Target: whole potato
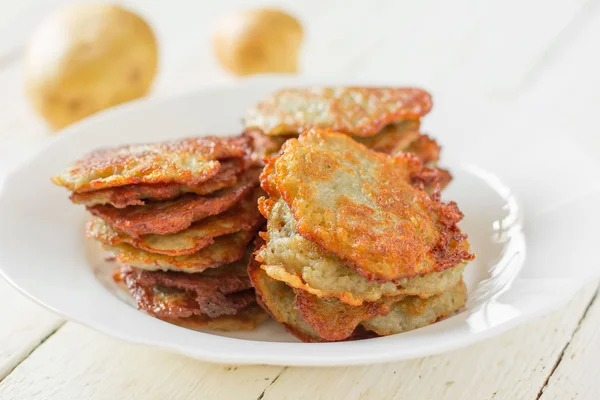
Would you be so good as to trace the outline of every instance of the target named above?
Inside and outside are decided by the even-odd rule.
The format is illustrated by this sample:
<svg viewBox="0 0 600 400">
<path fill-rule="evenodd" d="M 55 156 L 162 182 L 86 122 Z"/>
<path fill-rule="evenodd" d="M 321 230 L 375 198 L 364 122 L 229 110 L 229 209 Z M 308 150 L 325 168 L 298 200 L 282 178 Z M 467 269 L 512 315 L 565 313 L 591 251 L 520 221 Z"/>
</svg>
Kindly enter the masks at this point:
<svg viewBox="0 0 600 400">
<path fill-rule="evenodd" d="M 259 73 L 292 73 L 297 72 L 300 46 L 303 38 L 303 30 L 300 22 L 290 15 L 282 11 L 271 9 L 254 9 L 239 12 L 224 17 L 217 23 L 213 35 L 213 47 L 219 61 L 228 70 L 237 75 L 247 75 Z"/>
<path fill-rule="evenodd" d="M 106 108 L 143 96 L 147 93 L 156 74 L 158 59 L 157 43 L 151 28 L 142 18 L 128 10 L 112 5 L 77 5 L 58 12 L 45 20 L 34 33 L 26 50 L 25 61 L 25 84 L 28 95 L 37 111 L 55 128 L 61 128 L 73 122 Z"/>
</svg>

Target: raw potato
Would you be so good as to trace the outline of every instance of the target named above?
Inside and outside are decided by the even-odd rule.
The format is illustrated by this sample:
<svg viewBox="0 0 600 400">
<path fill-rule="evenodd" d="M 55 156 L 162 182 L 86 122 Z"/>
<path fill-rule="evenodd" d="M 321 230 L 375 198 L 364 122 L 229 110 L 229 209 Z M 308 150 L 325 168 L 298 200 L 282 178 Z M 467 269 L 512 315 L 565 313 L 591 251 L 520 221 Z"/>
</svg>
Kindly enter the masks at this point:
<svg viewBox="0 0 600 400">
<path fill-rule="evenodd" d="M 140 17 L 130 11 L 114 5 L 77 5 L 61 11 L 47 18 L 34 33 L 28 46 L 25 59 L 25 83 L 28 95 L 37 111 L 57 130 L 73 122 L 106 108 L 143 96 L 147 93 L 156 74 L 158 60 L 156 39 L 149 25 Z"/>
<path fill-rule="evenodd" d="M 298 69 L 299 51 L 303 36 L 303 30 L 301 24 L 293 17 L 281 11 L 268 9 L 256 9 L 237 13 L 224 17 L 217 25 L 213 37 L 213 46 L 218 59 L 223 67 L 237 75 L 247 75 L 261 73 L 295 73 Z"/>
</svg>

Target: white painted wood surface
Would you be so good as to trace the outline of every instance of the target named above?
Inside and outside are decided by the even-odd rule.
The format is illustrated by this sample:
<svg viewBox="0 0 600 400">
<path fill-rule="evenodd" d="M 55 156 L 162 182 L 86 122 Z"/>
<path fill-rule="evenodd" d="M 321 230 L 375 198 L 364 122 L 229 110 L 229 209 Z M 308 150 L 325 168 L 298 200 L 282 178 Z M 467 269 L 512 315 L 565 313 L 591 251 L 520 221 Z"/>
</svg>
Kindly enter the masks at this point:
<svg viewBox="0 0 600 400">
<path fill-rule="evenodd" d="M 43 341 L 54 333 L 64 322 L 59 318 L 41 308 L 19 294 L 0 278 L 0 314 L 1 318 L 0 329 L 0 380 L 10 373 L 12 369 L 26 358 Z"/>
<path fill-rule="evenodd" d="M 465 399 L 600 399 L 598 375 L 600 308 L 593 300 L 597 285 L 592 283 L 565 308 L 552 315 L 475 346 L 442 355 L 407 362 L 363 367 L 314 369 L 269 367 L 226 367 L 202 363 L 154 349 L 123 343 L 59 318 L 32 303 L 0 281 L 0 399 L 163 399 L 167 398 L 240 399 Z M 548 140 L 563 135 L 574 135 L 589 155 L 599 160 L 600 146 L 597 117 L 600 101 L 600 56 L 600 2 L 596 0 L 516 0 L 484 2 L 473 0 L 372 1 L 368 2 L 332 0 L 295 2 L 288 0 L 275 2 L 300 16 L 308 33 L 303 55 L 303 74 L 386 79 L 422 85 L 436 90 L 468 92 L 497 102 L 512 110 L 530 109 L 533 128 L 536 121 L 552 119 L 552 124 L 544 124 Z M 125 2 L 151 19 L 160 37 L 162 64 L 154 95 L 189 89 L 194 86 L 234 79 L 220 70 L 211 54 L 209 36 L 211 24 L 218 15 L 256 3 L 249 0 L 222 2 L 173 2 L 137 0 Z M 31 110 L 22 92 L 19 52 L 29 31 L 48 10 L 74 1 L 24 0 L 0 5 L 0 186 L 3 173 L 48 141 L 49 131 Z M 477 121 L 476 111 L 464 117 Z"/>
<path fill-rule="evenodd" d="M 598 376 L 600 376 L 600 364 L 597 359 L 600 352 L 600 303 L 596 299 L 587 312 L 586 316 L 582 321 L 564 354 L 560 363 L 550 378 L 547 386 L 544 390 L 540 400 L 556 400 L 580 398 L 591 399 L 598 398 L 600 391 L 598 383 Z"/>
<path fill-rule="evenodd" d="M 360 367 L 310 369 L 288 368 L 279 377 L 277 381 L 268 388 L 263 399 L 344 399 L 349 400 L 368 399 L 448 399 L 536 399 L 550 372 L 562 354 L 563 348 L 570 338 L 590 300 L 590 296 L 596 292 L 597 285 L 590 285 L 573 300 L 568 308 L 494 339 L 460 350 L 437 356 L 397 363 Z"/>
</svg>

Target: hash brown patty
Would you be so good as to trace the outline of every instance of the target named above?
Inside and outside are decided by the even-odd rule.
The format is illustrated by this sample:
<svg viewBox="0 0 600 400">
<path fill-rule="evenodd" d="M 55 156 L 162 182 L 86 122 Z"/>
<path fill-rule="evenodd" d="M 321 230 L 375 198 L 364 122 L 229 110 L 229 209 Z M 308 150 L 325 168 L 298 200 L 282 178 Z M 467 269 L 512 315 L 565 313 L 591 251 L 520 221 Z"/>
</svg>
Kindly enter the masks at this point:
<svg viewBox="0 0 600 400">
<path fill-rule="evenodd" d="M 223 265 L 243 259 L 247 245 L 251 242 L 255 235 L 255 231 L 242 231 L 216 238 L 212 244 L 207 246 L 192 254 L 179 256 L 170 256 L 162 254 L 151 253 L 137 248 L 125 243 L 118 244 L 113 246 L 103 246 L 108 250 L 112 251 L 119 262 L 123 264 L 146 270 L 153 271 L 161 270 L 165 271 L 186 272 L 191 273 L 202 272 L 208 269 L 219 267 Z"/>
<path fill-rule="evenodd" d="M 466 287 L 462 281 L 445 293 L 425 299 L 415 296 L 388 298 L 372 303 L 366 303 L 360 306 L 350 306 L 332 298 L 320 298 L 300 290 L 295 290 L 284 283 L 270 278 L 260 266 L 260 262 L 251 256 L 248 271 L 252 284 L 255 288 L 259 304 L 277 321 L 282 324 L 292 334 L 301 340 L 307 342 L 335 341 L 362 338 L 366 336 L 364 330 L 370 331 L 382 336 L 399 333 L 429 325 L 463 308 L 466 301 Z"/>
<path fill-rule="evenodd" d="M 307 88 L 283 89 L 272 94 L 247 111 L 244 120 L 246 129 L 258 128 L 268 135 L 280 135 L 299 134 L 311 128 L 326 128 L 356 136 L 366 137 L 375 135 L 387 125 L 409 119 L 419 119 L 430 111 L 432 104 L 431 96 L 424 90 L 412 88 L 358 87 L 311 87 Z"/>
<path fill-rule="evenodd" d="M 250 149 L 250 140 L 245 137 L 205 137 L 203 138 L 189 138 L 150 144 L 137 144 L 97 150 L 88 154 L 67 168 L 60 174 L 52 178 L 53 182 L 75 192 L 84 192 L 135 184 L 177 183 L 190 186 L 199 184 L 217 175 L 221 168 L 220 160 L 246 156 Z"/>
<path fill-rule="evenodd" d="M 321 130 L 311 130 L 285 143 L 280 156 L 269 160 L 261 181 L 270 196 L 280 196 L 288 205 L 297 223 L 297 232 L 330 253 L 334 254 L 369 280 L 384 282 L 420 276 L 448 269 L 474 258 L 468 251 L 467 237 L 456 224 L 464 217 L 454 202 L 442 203 L 437 193 L 430 195 L 411 183 L 412 175 L 424 169 L 419 160 L 409 154 L 394 157 L 372 151 L 343 134 Z"/>
<path fill-rule="evenodd" d="M 335 297 L 350 305 L 359 305 L 366 301 L 371 302 L 376 301 L 383 297 L 405 295 L 417 295 L 421 297 L 430 297 L 441 293 L 453 287 L 460 281 L 465 265 L 461 264 L 445 270 L 424 275 L 385 282 L 369 280 L 347 265 L 337 256 L 324 250 L 298 233 L 296 220 L 292 216 L 288 206 L 281 198 L 276 201 L 269 199 L 262 202 L 262 210 L 268 221 L 267 230 L 268 242 L 258 252 L 258 257 L 263 263 L 262 267 L 271 278 L 282 281 L 295 288 L 305 290 L 320 297 Z"/>
<path fill-rule="evenodd" d="M 120 209 L 105 205 L 99 205 L 87 208 L 92 214 L 102 219 L 114 230 L 135 237 L 150 234 L 158 234 L 163 235 L 175 233 L 186 229 L 195 222 L 204 218 L 222 213 L 236 204 L 250 193 L 258 184 L 259 168 L 255 168 L 245 171 L 237 183 L 230 188 L 219 191 L 207 196 L 201 196 L 190 194 L 181 197 L 174 200 L 150 203 L 142 206 L 131 206 Z"/>
<path fill-rule="evenodd" d="M 110 205 L 117 208 L 124 208 L 131 205 L 144 205 L 149 200 L 167 200 L 175 198 L 187 193 L 191 193 L 199 195 L 206 195 L 222 189 L 230 187 L 237 183 L 239 175 L 247 168 L 250 161 L 244 158 L 237 158 L 220 162 L 220 167 L 218 174 L 203 182 L 192 186 L 179 183 L 134 184 L 111 188 L 102 189 L 89 192 L 74 193 L 69 197 L 74 203 L 88 206 L 103 205 Z"/>
<path fill-rule="evenodd" d="M 122 243 L 126 243 L 148 252 L 173 256 L 178 256 L 192 254 L 213 243 L 215 238 L 243 230 L 256 231 L 257 227 L 263 223 L 263 218 L 257 207 L 257 201 L 263 192 L 260 188 L 256 188 L 238 203 L 221 214 L 205 218 L 193 224 L 185 230 L 166 235 L 148 234 L 137 238 L 115 231 L 104 220 L 94 216 L 87 225 L 87 236 L 109 246 L 114 246 Z"/>
</svg>

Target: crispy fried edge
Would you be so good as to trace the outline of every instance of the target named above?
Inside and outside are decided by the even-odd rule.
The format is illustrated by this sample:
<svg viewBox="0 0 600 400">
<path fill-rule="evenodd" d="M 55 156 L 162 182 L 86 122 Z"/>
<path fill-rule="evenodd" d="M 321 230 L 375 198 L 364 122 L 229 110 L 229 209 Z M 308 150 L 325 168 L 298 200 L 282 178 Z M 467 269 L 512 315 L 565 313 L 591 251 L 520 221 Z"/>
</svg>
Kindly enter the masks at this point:
<svg viewBox="0 0 600 400">
<path fill-rule="evenodd" d="M 133 206 L 123 209 L 117 209 L 110 206 L 100 205 L 87 208 L 92 214 L 102 219 L 114 230 L 136 237 L 147 234 L 171 234 L 186 229 L 193 223 L 204 218 L 224 212 L 231 207 L 258 185 L 259 170 L 255 168 L 248 171 L 243 179 L 230 189 L 226 189 L 223 193 L 217 192 L 216 196 L 210 197 L 205 197 L 194 195 L 188 195 L 169 202 L 168 206 L 163 203 L 156 203 L 157 207 L 148 212 L 148 208 L 153 205 Z M 140 211 L 140 215 L 135 215 L 135 211 Z"/>
<path fill-rule="evenodd" d="M 161 320 L 184 328 L 196 330 L 238 331 L 244 331 L 253 330 L 269 318 L 269 315 L 257 304 L 253 304 L 233 315 L 226 315 L 214 318 L 203 318 L 197 316 L 180 319 L 164 318 L 160 318 Z"/>
<path fill-rule="evenodd" d="M 299 134 L 308 129 L 317 128 L 326 128 L 360 137 L 374 136 L 386 126 L 392 123 L 407 119 L 419 119 L 428 113 L 432 107 L 431 95 L 424 90 L 417 88 L 365 87 L 344 87 L 345 92 L 351 90 L 371 93 L 376 90 L 394 90 L 398 93 L 410 93 L 417 98 L 403 99 L 410 104 L 397 108 L 395 112 L 379 112 L 377 116 L 372 115 L 362 124 L 355 125 L 344 122 L 345 112 L 337 115 L 337 121 L 325 126 L 310 124 L 304 121 L 287 124 L 282 121 L 285 117 L 275 104 L 280 104 L 275 100 L 286 92 L 292 92 L 303 93 L 312 88 L 296 88 L 279 90 L 260 102 L 254 107 L 248 110 L 244 119 L 246 129 L 260 129 L 266 134 L 271 136 L 295 134 Z M 257 124 L 256 120 L 274 119 L 277 115 L 280 122 L 276 124 L 268 123 Z M 339 108 L 340 97 L 327 99 L 332 108 Z M 335 89 L 334 87 L 321 87 L 322 90 Z"/>
<path fill-rule="evenodd" d="M 383 298 L 379 301 L 370 303 L 366 302 L 359 306 L 350 306 L 336 299 L 330 298 L 322 298 L 301 290 L 295 289 L 295 308 L 300 314 L 303 320 L 311 326 L 319 336 L 328 341 L 335 341 L 344 340 L 351 337 L 360 323 L 373 317 L 381 315 L 385 315 L 390 311 L 392 303 L 405 297 L 404 296 Z"/>
<path fill-rule="evenodd" d="M 171 234 L 161 235 L 149 234 L 137 238 L 114 231 L 108 224 L 104 227 L 110 234 L 102 235 L 95 234 L 94 226 L 105 223 L 101 218 L 92 217 L 86 226 L 87 238 L 98 240 L 105 246 L 114 246 L 121 243 L 125 243 L 142 250 L 152 253 L 173 256 L 179 256 L 192 254 L 213 243 L 215 238 L 244 230 L 256 231 L 260 226 L 264 224 L 264 220 L 257 207 L 257 200 L 263 192 L 261 188 L 256 188 L 249 195 L 224 213 L 208 217 L 193 224 L 186 230 Z M 177 236 L 200 225 L 205 226 L 216 225 L 207 235 L 188 239 L 193 245 L 184 249 L 162 249 L 152 245 L 147 241 L 152 237 L 161 240 L 167 240 L 169 236 Z M 225 220 L 230 226 L 218 228 L 219 224 Z"/>
<path fill-rule="evenodd" d="M 242 173 L 251 161 L 241 158 L 233 160 L 228 160 L 224 162 L 220 162 L 221 168 L 217 175 L 197 185 L 193 186 L 185 185 L 178 183 L 135 184 L 118 187 L 102 189 L 88 192 L 74 192 L 70 197 L 71 201 L 76 204 L 80 204 L 88 206 L 105 205 L 110 205 L 116 208 L 123 208 L 134 205 L 145 205 L 148 200 L 170 200 L 187 193 L 191 193 L 199 195 L 207 195 L 222 189 L 228 188 L 236 184 L 238 180 L 238 174 Z"/>
<path fill-rule="evenodd" d="M 389 332 L 379 331 L 371 326 L 369 327 L 368 321 L 363 322 L 362 324 L 364 328 L 371 331 L 380 336 L 387 336 L 417 329 L 431 325 L 456 313 L 466 304 L 467 297 L 468 295 L 466 286 L 462 280 L 455 286 L 455 287 L 439 295 L 427 299 L 423 299 L 416 297 L 411 297 L 393 306 L 399 306 L 403 308 L 405 312 L 415 315 L 417 315 L 436 307 L 436 301 L 444 300 L 443 296 L 450 296 L 457 295 L 459 299 L 453 299 L 458 301 L 457 306 L 454 310 L 446 311 L 442 313 L 435 311 L 435 316 L 426 322 L 407 330 L 400 330 L 396 332 Z"/>
<path fill-rule="evenodd" d="M 285 144 L 280 156 L 269 159 L 268 164 L 261 175 L 261 184 L 268 194 L 280 196 L 285 200 L 298 223 L 297 232 L 309 240 L 319 245 L 325 250 L 337 255 L 348 265 L 370 280 L 385 282 L 424 274 L 424 272 L 396 274 L 392 276 L 374 271 L 370 268 L 365 268 L 366 260 L 359 261 L 345 254 L 340 254 L 339 248 L 333 248 L 330 243 L 337 242 L 330 239 L 326 240 L 322 235 L 328 230 L 320 229 L 321 234 L 317 235 L 308 223 L 302 220 L 294 203 L 292 195 L 286 190 L 282 190 L 282 185 L 277 182 L 281 181 L 281 176 L 288 177 L 294 174 L 286 167 L 283 172 L 278 170 L 277 165 L 279 160 L 285 155 L 286 149 L 295 146 L 303 140 L 310 140 L 324 136 L 335 136 L 344 140 L 351 146 L 368 152 L 374 157 L 394 163 L 399 162 L 400 156 L 393 157 L 380 153 L 370 151 L 366 146 L 350 139 L 346 135 L 328 130 L 313 129 L 302 134 L 299 139 L 288 140 Z M 463 216 L 455 202 L 441 203 L 439 190 L 434 190 L 430 196 L 424 192 L 422 198 L 431 200 L 427 205 L 430 211 L 438 216 L 436 223 L 442 226 L 442 230 L 436 227 L 440 237 L 436 245 L 432 247 L 430 256 L 435 258 L 436 262 L 433 270 L 428 272 L 440 271 L 473 259 L 475 255 L 470 253 L 466 234 L 461 232 L 457 224 Z M 411 173 L 410 177 L 418 174 L 418 169 L 425 170 L 418 159 L 409 153 L 405 153 L 401 156 L 411 159 L 416 172 Z M 274 173 L 276 182 L 270 182 Z M 454 247 L 449 246 L 453 239 L 455 243 Z M 414 187 L 418 191 L 424 188 Z"/>
<path fill-rule="evenodd" d="M 133 246 L 122 244 L 114 247 L 106 246 L 105 248 L 114 252 L 117 260 L 124 264 L 143 269 L 151 267 L 155 270 L 171 271 L 201 272 L 207 269 L 214 268 L 237 261 L 243 258 L 247 244 L 253 239 L 255 231 L 240 231 L 235 233 L 217 238 L 214 243 L 191 255 L 175 257 L 157 254 L 149 253 L 143 250 L 133 248 Z M 211 256 L 214 251 L 214 246 L 224 246 L 223 242 L 231 242 L 231 246 L 236 246 L 234 250 L 228 251 L 228 256 L 216 262 Z M 133 249 L 138 255 L 129 254 Z M 200 258 L 204 259 L 202 263 L 197 260 Z"/>
<path fill-rule="evenodd" d="M 211 169 L 195 175 L 189 171 L 184 171 L 183 176 L 176 178 L 165 178 L 152 174 L 135 177 L 120 176 L 120 179 L 116 179 L 113 174 L 109 175 L 113 179 L 102 178 L 92 179 L 84 184 L 75 184 L 66 179 L 62 175 L 72 176 L 83 170 L 89 171 L 93 169 L 108 169 L 112 168 L 110 157 L 115 157 L 114 152 L 118 150 L 141 145 L 127 145 L 111 148 L 98 149 L 85 155 L 82 159 L 75 161 L 60 174 L 51 178 L 52 182 L 73 191 L 80 192 L 92 191 L 112 187 L 116 187 L 139 183 L 152 183 L 176 182 L 189 185 L 196 185 L 214 176 L 219 172 L 220 166 L 218 159 L 237 157 L 248 155 L 250 150 L 250 144 L 248 138 L 239 136 L 225 137 L 208 136 L 203 138 L 194 137 L 154 143 L 147 145 L 161 147 L 162 151 L 167 152 L 184 151 L 186 143 L 193 141 L 213 141 L 213 145 L 201 144 L 213 154 L 204 155 L 204 161 L 211 162 Z M 107 159 L 98 166 L 90 165 L 92 160 L 97 163 L 103 156 Z M 230 151 L 224 151 L 225 141 L 229 141 Z"/>
</svg>

